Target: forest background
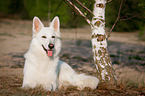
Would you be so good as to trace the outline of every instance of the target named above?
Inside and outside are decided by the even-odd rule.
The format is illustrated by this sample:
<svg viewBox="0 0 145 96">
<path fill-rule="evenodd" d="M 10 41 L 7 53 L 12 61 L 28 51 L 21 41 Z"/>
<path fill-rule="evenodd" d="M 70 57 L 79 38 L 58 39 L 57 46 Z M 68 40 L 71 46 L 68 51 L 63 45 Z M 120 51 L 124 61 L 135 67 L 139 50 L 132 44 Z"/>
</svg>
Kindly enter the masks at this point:
<svg viewBox="0 0 145 96">
<path fill-rule="evenodd" d="M 62 27 L 68 28 L 81 27 L 87 24 L 85 20 L 80 16 L 75 13 L 68 5 L 63 2 L 65 0 L 1 0 L 0 7 L 0 17 L 6 17 L 16 19 L 31 19 L 35 16 L 37 16 L 43 20 L 50 20 L 56 15 L 60 17 Z M 116 27 L 112 30 L 114 31 L 121 32 L 128 32 L 139 31 L 139 35 L 142 36 L 144 35 L 145 31 L 145 1 L 143 0 L 124 0 L 121 11 L 119 21 L 115 26 Z M 112 1 L 107 4 L 106 5 L 106 27 L 111 28 L 111 27 L 114 23 L 116 21 L 121 1 L 122 0 L 110 0 Z M 93 6 L 92 6 L 94 2 L 93 0 L 87 1 L 89 0 L 79 0 L 86 6 L 90 9 L 93 10 Z M 92 17 L 92 14 L 91 14 L 82 8 L 80 8 L 85 14 L 86 15 L 90 18 Z M 75 2 L 77 1 L 73 0 L 71 1 L 78 6 L 80 6 Z"/>
</svg>

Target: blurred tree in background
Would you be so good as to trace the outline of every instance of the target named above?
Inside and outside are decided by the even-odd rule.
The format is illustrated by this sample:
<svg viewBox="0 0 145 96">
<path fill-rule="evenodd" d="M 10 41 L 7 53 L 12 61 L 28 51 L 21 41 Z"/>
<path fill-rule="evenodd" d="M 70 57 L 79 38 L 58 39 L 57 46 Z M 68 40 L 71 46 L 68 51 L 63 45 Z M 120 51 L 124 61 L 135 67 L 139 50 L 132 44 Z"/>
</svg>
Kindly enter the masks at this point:
<svg viewBox="0 0 145 96">
<path fill-rule="evenodd" d="M 87 24 L 83 18 L 82 20 L 82 17 L 77 15 L 66 3 L 61 0 L 1 0 L 0 5 L 0 16 L 2 19 L 2 16 L 11 18 L 13 18 L 9 16 L 17 15 L 15 16 L 19 19 L 31 19 L 35 16 L 37 16 L 42 19 L 45 20 L 51 19 L 56 15 L 60 17 L 62 27 L 79 27 L 83 25 Z M 124 0 L 120 16 L 120 19 L 117 23 L 113 31 L 121 31 L 121 32 L 141 30 L 140 32 L 144 32 L 140 34 L 144 34 L 145 26 L 145 0 Z M 106 9 L 106 27 L 107 27 L 111 28 L 117 18 L 119 8 L 121 0 L 112 0 L 111 2 L 107 4 Z M 93 7 L 94 0 L 89 1 L 87 0 L 80 0 L 82 3 L 90 9 L 91 9 L 92 11 Z M 87 11 L 82 8 L 79 9 L 84 10 L 85 14 L 90 18 L 92 18 L 92 14 L 88 13 Z M 76 0 L 70 0 L 75 4 Z M 76 4 L 78 7 L 79 5 Z M 4 14 L 5 16 L 2 15 Z"/>
</svg>

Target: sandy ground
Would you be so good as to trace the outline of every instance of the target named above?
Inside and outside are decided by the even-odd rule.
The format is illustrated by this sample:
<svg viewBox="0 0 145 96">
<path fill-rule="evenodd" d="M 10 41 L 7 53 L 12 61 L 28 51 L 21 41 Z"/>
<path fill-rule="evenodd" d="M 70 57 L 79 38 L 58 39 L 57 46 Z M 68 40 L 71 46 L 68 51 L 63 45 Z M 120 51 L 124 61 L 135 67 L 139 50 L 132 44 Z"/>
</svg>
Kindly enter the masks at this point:
<svg viewBox="0 0 145 96">
<path fill-rule="evenodd" d="M 7 19 L 3 19 L 1 20 L 0 21 L 0 74 L 1 72 L 0 77 L 7 76 L 5 77 L 9 77 L 20 78 L 22 81 L 23 72 L 22 74 L 24 62 L 23 54 L 28 50 L 31 39 L 31 35 L 32 21 L 12 20 Z M 112 32 L 111 36 L 109 39 L 108 43 L 108 47 L 113 64 L 114 67 L 118 76 L 118 78 L 128 78 L 135 81 L 139 82 L 140 79 L 144 81 L 145 83 L 145 42 L 141 41 L 138 40 L 138 33 L 132 32 L 128 33 L 124 33 Z M 83 72 L 87 74 L 90 74 L 95 75 L 95 67 L 93 63 L 91 47 L 91 32 L 90 28 L 87 26 L 83 28 L 67 29 L 61 29 L 62 45 L 62 51 L 60 55 L 60 58 L 64 61 L 68 63 L 78 72 Z M 21 86 L 21 84 L 16 84 L 16 86 Z M 45 21 L 45 25 L 47 26 L 47 24 Z M 0 87 L 1 89 L 1 84 Z"/>
</svg>

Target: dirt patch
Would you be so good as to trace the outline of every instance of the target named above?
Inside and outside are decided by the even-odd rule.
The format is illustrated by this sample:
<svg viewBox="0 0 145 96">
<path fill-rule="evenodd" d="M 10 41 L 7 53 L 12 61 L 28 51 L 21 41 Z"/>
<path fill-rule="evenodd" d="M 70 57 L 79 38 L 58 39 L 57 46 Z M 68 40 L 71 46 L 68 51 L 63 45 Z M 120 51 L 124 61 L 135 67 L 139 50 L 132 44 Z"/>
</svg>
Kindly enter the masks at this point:
<svg viewBox="0 0 145 96">
<path fill-rule="evenodd" d="M 13 20 L 3 19 L 4 20 L 0 20 L 0 43 L 1 41 L 0 51 L 0 95 L 60 95 L 97 95 L 133 95 L 144 95 L 145 93 L 143 90 L 145 90 L 144 85 L 145 87 L 145 46 L 145 42 L 138 41 L 137 34 L 139 33 L 120 33 L 114 32 L 112 33 L 110 38 L 109 39 L 108 47 L 113 64 L 119 79 L 118 80 L 118 87 L 116 88 L 109 89 L 105 89 L 100 86 L 95 90 L 86 89 L 82 91 L 79 91 L 74 88 L 70 88 L 66 90 L 63 90 L 55 92 L 45 92 L 42 90 L 38 88 L 31 90 L 24 90 L 20 89 L 22 83 L 24 60 L 23 56 L 28 49 L 30 44 L 31 38 L 32 21 Z M 61 29 L 62 43 L 62 50 L 60 56 L 61 59 L 69 64 L 79 73 L 83 73 L 90 74 L 96 76 L 96 69 L 93 62 L 91 47 L 91 32 L 89 27 L 83 27 L 85 28 L 69 29 Z M 47 25 L 47 23 L 44 24 Z"/>
</svg>

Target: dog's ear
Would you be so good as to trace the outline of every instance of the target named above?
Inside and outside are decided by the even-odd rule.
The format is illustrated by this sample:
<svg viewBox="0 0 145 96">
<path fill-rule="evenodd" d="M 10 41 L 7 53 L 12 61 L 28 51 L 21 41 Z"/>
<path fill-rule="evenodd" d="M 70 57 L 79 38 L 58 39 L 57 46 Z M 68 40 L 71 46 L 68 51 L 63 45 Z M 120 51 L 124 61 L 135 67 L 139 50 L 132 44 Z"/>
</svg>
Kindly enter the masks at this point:
<svg viewBox="0 0 145 96">
<path fill-rule="evenodd" d="M 59 17 L 57 15 L 52 21 L 50 25 L 51 29 L 52 27 L 57 34 L 59 38 L 60 36 L 60 24 Z"/>
<path fill-rule="evenodd" d="M 34 17 L 33 20 L 33 36 L 37 35 L 37 34 L 44 26 L 38 17 Z"/>
</svg>

